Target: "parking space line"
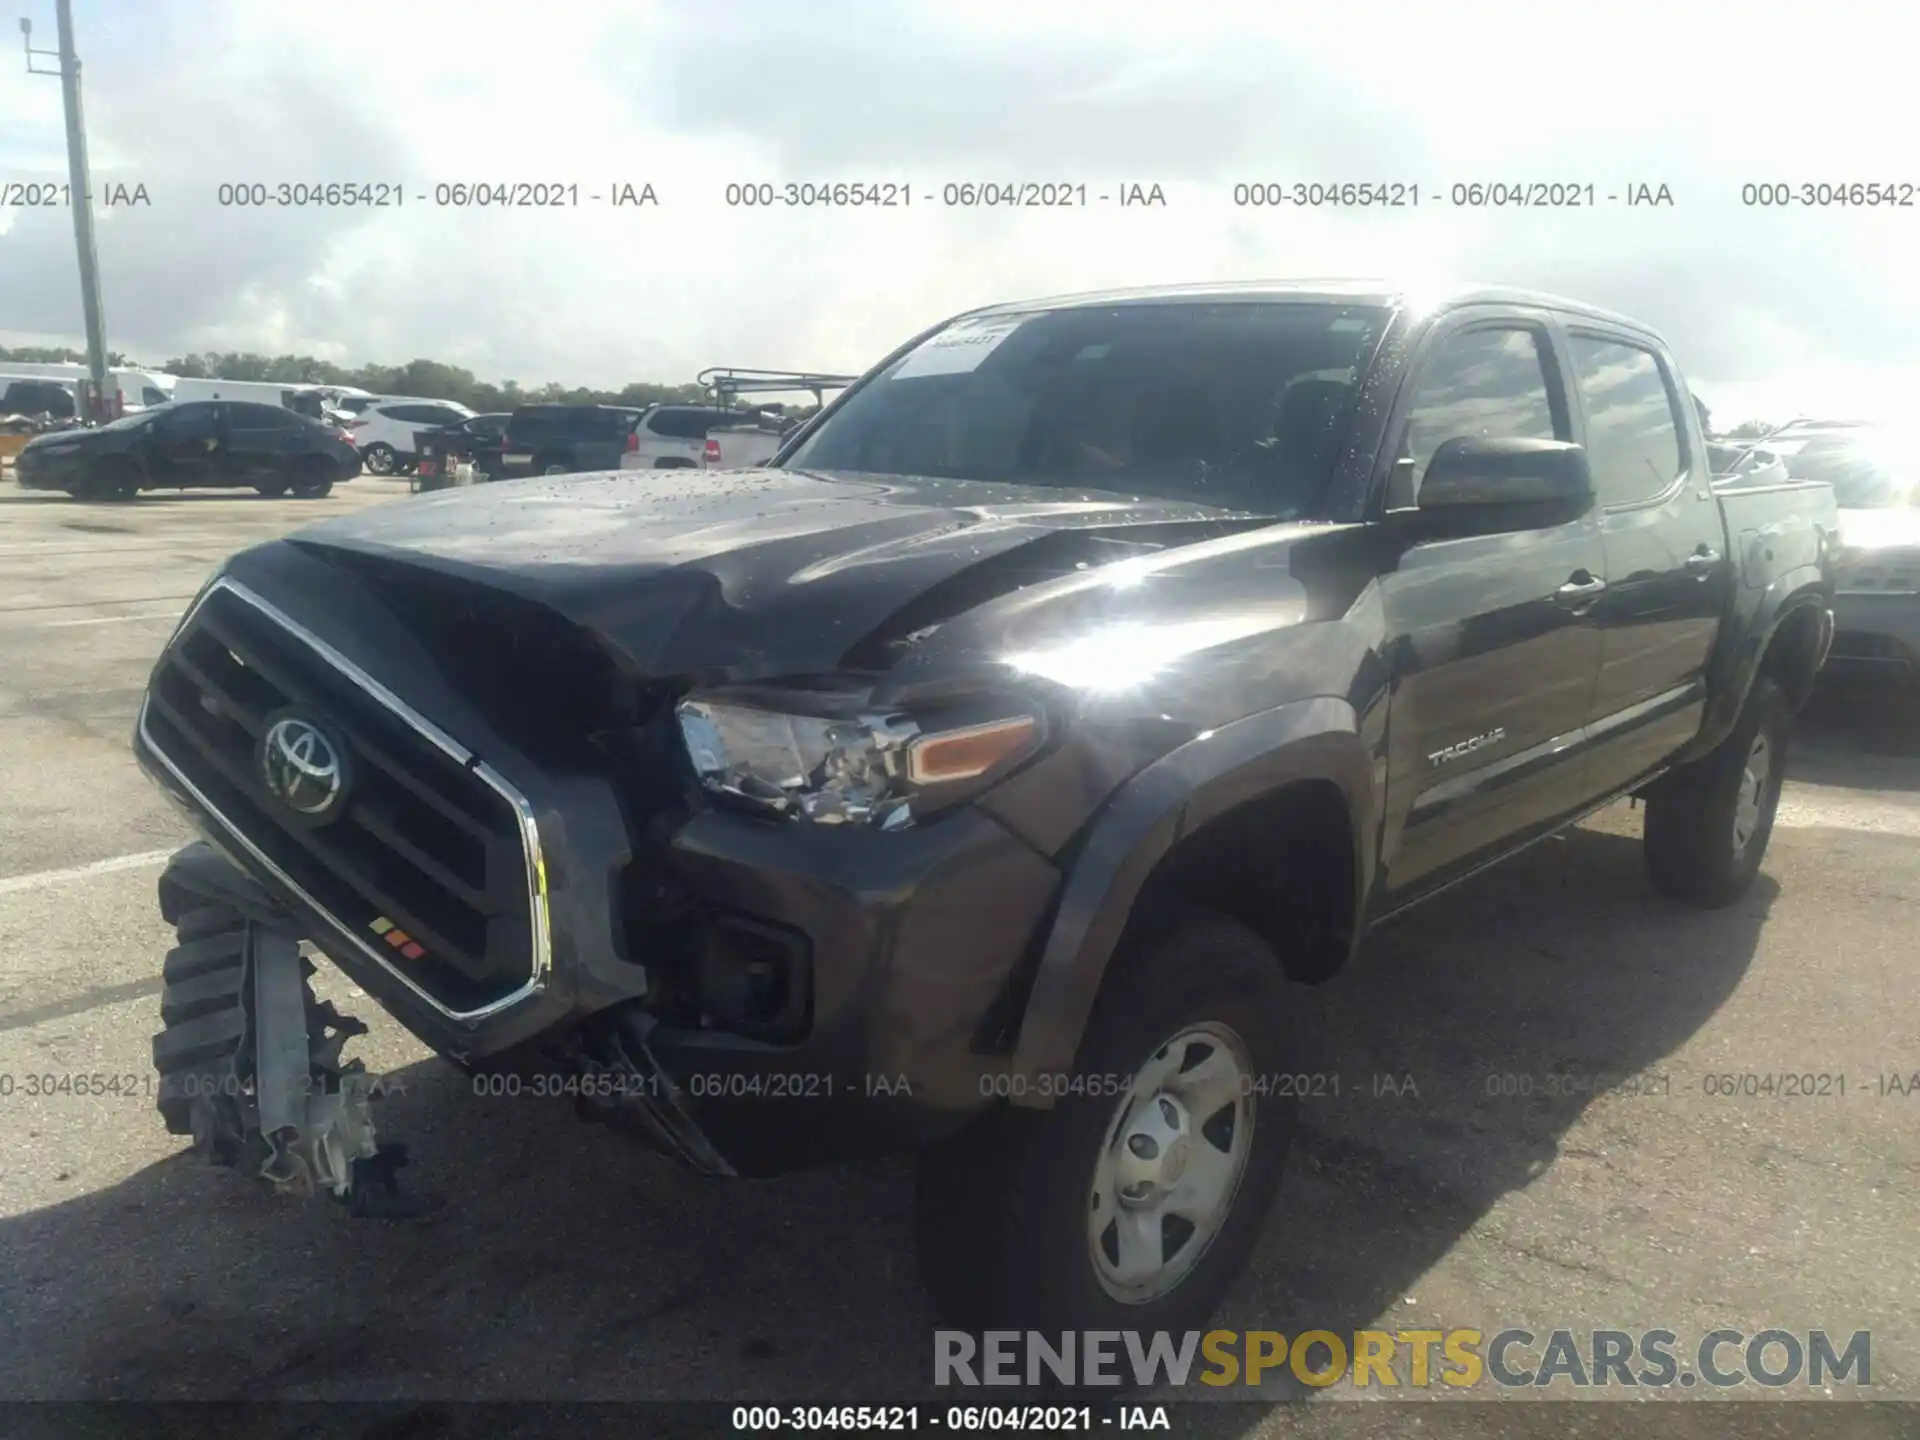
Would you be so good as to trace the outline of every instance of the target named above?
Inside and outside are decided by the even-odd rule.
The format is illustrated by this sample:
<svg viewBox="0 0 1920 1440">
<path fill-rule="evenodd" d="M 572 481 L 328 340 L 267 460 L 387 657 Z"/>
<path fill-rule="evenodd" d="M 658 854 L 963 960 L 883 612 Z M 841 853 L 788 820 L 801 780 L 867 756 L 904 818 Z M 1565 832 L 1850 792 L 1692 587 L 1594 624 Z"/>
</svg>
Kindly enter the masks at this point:
<svg viewBox="0 0 1920 1440">
<path fill-rule="evenodd" d="M 1920 836 L 1920 805 L 1901 804 L 1878 796 L 1856 794 L 1836 796 L 1804 795 L 1783 797 L 1776 814 L 1775 826 L 1782 829 L 1821 828 L 1910 837 Z"/>
<path fill-rule="evenodd" d="M 34 890 L 61 883 L 162 863 L 174 853 L 173 848 L 110 858 L 78 866 L 0 878 L 0 896 Z"/>
<path fill-rule="evenodd" d="M 159 994 L 163 988 L 163 978 L 156 976 L 87 991 L 77 996 L 49 1002 L 19 1011 L 0 1012 L 0 1032 L 29 1028 L 53 1020 L 68 1018 L 74 1015 Z"/>
<path fill-rule="evenodd" d="M 171 610 L 130 615 L 118 615 L 38 621 L 16 626 L 0 626 L 0 633 L 15 630 L 80 626 L 162 620 L 169 621 L 177 619 L 182 611 L 176 608 Z"/>
<path fill-rule="evenodd" d="M 25 614 L 61 610 L 69 610 L 117 604 L 129 605 L 180 602 L 184 604 L 195 597 L 192 593 L 172 596 L 154 596 L 110 597 L 11 607 L 11 614 Z"/>
</svg>

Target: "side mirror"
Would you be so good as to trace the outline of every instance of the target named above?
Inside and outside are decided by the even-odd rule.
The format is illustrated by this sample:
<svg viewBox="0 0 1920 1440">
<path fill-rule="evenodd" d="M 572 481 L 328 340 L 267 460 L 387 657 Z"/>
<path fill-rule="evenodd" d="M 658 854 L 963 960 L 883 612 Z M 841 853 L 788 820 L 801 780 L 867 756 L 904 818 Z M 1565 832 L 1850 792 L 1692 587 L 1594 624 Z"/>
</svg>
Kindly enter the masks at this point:
<svg viewBox="0 0 1920 1440">
<path fill-rule="evenodd" d="M 1457 437 L 1442 444 L 1433 454 L 1415 500 L 1424 525 L 1452 533 L 1485 533 L 1540 528 L 1570 522 L 1591 508 L 1596 498 L 1584 448 L 1569 442 L 1521 438 Z"/>
</svg>

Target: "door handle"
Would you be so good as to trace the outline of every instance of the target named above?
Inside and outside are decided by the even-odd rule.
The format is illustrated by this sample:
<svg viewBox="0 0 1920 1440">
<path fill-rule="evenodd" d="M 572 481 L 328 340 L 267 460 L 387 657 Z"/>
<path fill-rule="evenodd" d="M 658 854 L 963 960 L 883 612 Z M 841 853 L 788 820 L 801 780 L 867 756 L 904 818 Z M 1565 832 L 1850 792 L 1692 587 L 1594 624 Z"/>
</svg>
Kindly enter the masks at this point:
<svg viewBox="0 0 1920 1440">
<path fill-rule="evenodd" d="M 1555 600 L 1558 605 L 1577 614 L 1584 614 L 1608 588 L 1606 581 L 1582 571 L 1575 575 L 1587 575 L 1585 581 L 1574 577 L 1556 591 Z"/>
<path fill-rule="evenodd" d="M 1722 557 L 1720 551 L 1704 546 L 1688 556 L 1684 566 L 1690 571 L 1695 572 L 1698 578 L 1705 579 L 1714 566 L 1718 564 Z"/>
</svg>

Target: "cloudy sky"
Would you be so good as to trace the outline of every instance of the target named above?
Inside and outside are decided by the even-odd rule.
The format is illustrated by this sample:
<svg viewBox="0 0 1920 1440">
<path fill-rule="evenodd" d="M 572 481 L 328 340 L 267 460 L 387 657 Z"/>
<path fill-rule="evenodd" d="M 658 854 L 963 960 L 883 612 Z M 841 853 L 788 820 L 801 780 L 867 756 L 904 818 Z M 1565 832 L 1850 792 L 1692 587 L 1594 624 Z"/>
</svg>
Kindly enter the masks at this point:
<svg viewBox="0 0 1920 1440">
<path fill-rule="evenodd" d="M 1550 289 L 1632 313 L 1664 331 L 1719 421 L 1808 410 L 1900 414 L 1920 384 L 1920 152 L 1912 149 L 1914 77 L 1901 6 L 1826 3 L 1817 10 L 1709 3 L 1252 5 L 884 0 L 464 1 L 74 0 L 96 186 L 144 184 L 152 204 L 102 214 L 98 230 L 110 345 L 153 363 L 190 349 L 299 350 L 350 364 L 428 356 L 521 382 L 680 381 L 708 364 L 857 370 L 921 326 L 975 303 L 1119 284 L 1297 275 L 1455 276 Z M 0 344 L 78 343 L 81 329 L 70 220 L 64 210 L 0 210 Z M 0 184 L 66 178 L 58 82 L 26 75 L 17 49 L 0 62 Z M 938 204 L 944 185 L 970 180 L 1162 185 L 1166 208 L 966 211 Z M 907 181 L 915 196 L 906 211 L 743 210 L 726 205 L 728 182 Z M 1236 207 L 1235 183 L 1351 181 L 1419 184 L 1419 208 L 1367 213 Z M 407 196 L 399 210 L 237 209 L 218 204 L 222 183 L 398 182 Z M 1910 209 L 1754 209 L 1742 205 L 1742 184 L 1769 181 L 1907 183 Z M 493 179 L 577 183 L 578 208 L 479 212 L 434 206 L 435 184 Z M 1442 204 L 1454 183 L 1538 181 L 1594 185 L 1598 207 L 1548 212 Z M 621 182 L 654 185 L 658 208 L 614 209 L 585 198 Z M 1670 187 L 1672 207 L 1632 209 L 1604 198 L 1637 184 Z M 45 46 L 54 42 L 53 0 L 14 0 Z"/>
</svg>

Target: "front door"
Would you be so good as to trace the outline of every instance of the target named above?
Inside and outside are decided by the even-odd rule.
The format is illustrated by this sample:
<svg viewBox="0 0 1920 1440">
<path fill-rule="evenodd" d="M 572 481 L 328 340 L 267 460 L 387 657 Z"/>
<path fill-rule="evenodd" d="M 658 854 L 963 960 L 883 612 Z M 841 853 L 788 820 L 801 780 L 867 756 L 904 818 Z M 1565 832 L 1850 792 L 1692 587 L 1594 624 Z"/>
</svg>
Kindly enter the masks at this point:
<svg viewBox="0 0 1920 1440">
<path fill-rule="evenodd" d="M 183 488 L 221 483 L 221 461 L 222 403 L 216 402 L 177 404 L 166 409 L 155 422 L 147 450 L 147 463 L 152 482 L 158 486 Z"/>
<path fill-rule="evenodd" d="M 1594 608 L 1605 587 L 1605 562 L 1599 520 L 1594 512 L 1553 527 L 1414 543 L 1380 583 L 1392 689 L 1388 723 L 1387 805 L 1381 844 L 1384 909 L 1409 902 L 1578 813 L 1591 792 L 1580 745 L 1602 652 Z M 1452 438 L 1474 436 L 1572 440 L 1573 424 L 1559 353 L 1545 318 L 1524 311 L 1468 312 L 1436 328 L 1418 357 L 1393 422 L 1400 462 L 1389 491 L 1389 508 L 1417 507 L 1419 485 L 1435 449 Z"/>
</svg>

